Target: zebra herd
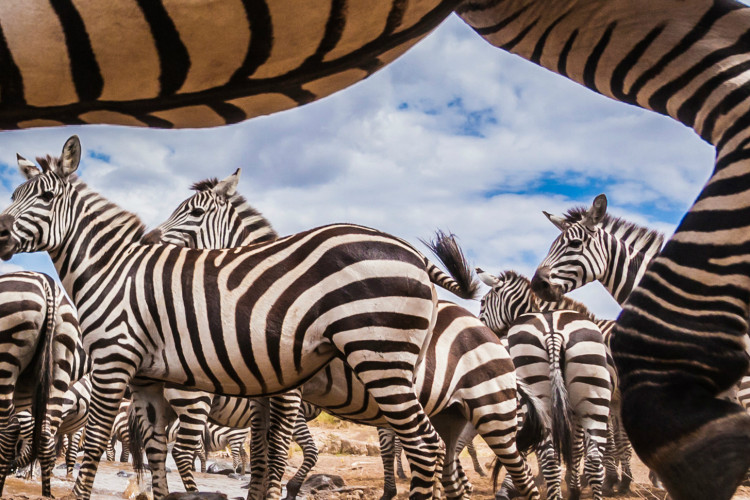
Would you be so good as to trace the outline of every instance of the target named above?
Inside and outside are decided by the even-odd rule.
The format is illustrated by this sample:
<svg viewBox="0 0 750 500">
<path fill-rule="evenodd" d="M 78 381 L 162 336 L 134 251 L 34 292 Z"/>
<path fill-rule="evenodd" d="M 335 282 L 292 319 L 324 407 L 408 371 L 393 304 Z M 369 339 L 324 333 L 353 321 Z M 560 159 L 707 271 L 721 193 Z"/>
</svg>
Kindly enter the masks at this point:
<svg viewBox="0 0 750 500">
<path fill-rule="evenodd" d="M 750 415 L 723 397 L 748 370 L 747 341 L 750 280 L 747 214 L 750 168 L 748 8 L 733 0 L 664 0 L 543 2 L 539 0 L 410 0 L 289 2 L 279 1 L 112 2 L 31 0 L 0 4 L 0 126 L 6 128 L 101 123 L 170 128 L 217 126 L 304 105 L 364 79 L 405 52 L 454 12 L 491 45 L 520 56 L 613 99 L 667 115 L 689 127 L 717 149 L 713 173 L 672 238 L 657 252 L 661 238 L 627 246 L 636 230 L 608 231 L 603 198 L 587 211 L 549 218 L 562 232 L 529 284 L 539 299 L 553 301 L 582 283 L 599 279 L 624 306 L 609 340 L 619 391 L 620 421 L 635 449 L 676 499 L 730 498 L 750 465 Z M 368 228 L 339 224 L 223 250 L 204 248 L 188 236 L 176 245 L 143 242 L 142 222 L 87 188 L 74 174 L 81 156 L 77 140 L 70 140 L 59 158 L 42 158 L 39 166 L 19 157 L 19 166 L 27 179 L 0 218 L 0 258 L 20 252 L 48 251 L 71 302 L 39 275 L 18 275 L 8 289 L 28 295 L 29 317 L 2 316 L 15 324 L 0 376 L 0 456 L 10 455 L 18 428 L 13 411 L 29 408 L 36 417 L 33 444 L 46 472 L 53 457 L 52 437 L 60 426 L 61 399 L 72 381 L 88 371 L 92 386 L 83 462 L 74 493 L 86 498 L 127 385 L 133 390 L 133 437 L 146 443 L 154 481 L 164 485 L 165 426 L 176 406 L 165 404 L 165 390 L 186 388 L 235 397 L 283 394 L 258 413 L 257 426 L 267 425 L 269 453 L 256 453 L 274 496 L 281 463 L 276 453 L 288 440 L 300 398 L 297 387 L 339 362 L 348 393 L 360 384 L 367 400 L 339 400 L 340 411 L 389 427 L 399 437 L 412 468 L 411 496 L 424 499 L 440 489 L 438 476 L 455 485 L 462 472 L 450 461 L 454 452 L 428 407 L 443 413 L 448 394 L 420 394 L 414 376 L 427 362 L 440 311 L 433 284 L 470 295 L 469 281 L 450 279 L 406 242 Z M 507 446 L 506 465 L 521 492 L 536 497 L 523 456 L 507 433 L 482 432 L 472 400 L 463 400 L 464 417 L 499 451 Z M 574 449 L 595 465 L 602 435 L 570 406 L 557 430 L 577 426 Z M 194 418 L 187 410 L 181 444 L 193 446 L 209 400 L 197 396 L 203 405 Z M 586 345 L 570 333 L 557 335 L 546 356 L 566 363 L 565 345 Z M 539 311 L 538 328 L 561 327 L 562 316 Z M 554 375 L 548 395 L 561 398 L 564 378 Z M 517 409 L 492 420 L 512 430 Z M 510 406 L 516 391 L 510 390 L 494 403 Z M 182 217 L 213 216 L 199 207 Z M 554 432 L 551 447 L 562 445 L 564 433 Z M 532 393 L 520 409 L 533 415 Z M 65 313 L 74 304 L 79 317 Z"/>
<path fill-rule="evenodd" d="M 0 470 L 7 474 L 19 428 L 35 423 L 31 443 L 40 450 L 24 450 L 22 465 L 38 454 L 42 463 L 43 493 L 48 495 L 54 435 L 70 434 L 69 449 L 78 450 L 73 434 L 85 424 L 84 457 L 73 494 L 88 498 L 99 459 L 116 436 L 131 445 L 135 467 L 140 469 L 145 449 L 156 498 L 167 496 L 165 464 L 168 440 L 186 490 L 198 490 L 192 475 L 194 458 L 204 450 L 242 440 L 252 427 L 249 498 L 279 498 L 290 441 L 294 436 L 306 455 L 302 467 L 287 485 L 287 498 L 294 498 L 318 456 L 306 423 L 323 409 L 345 420 L 378 427 L 385 472 L 385 499 L 396 495 L 393 472 L 395 443 L 404 446 L 412 474 L 410 498 L 464 498 L 472 491 L 457 456 L 476 434 L 481 435 L 508 473 L 498 498 L 539 498 L 525 454 L 534 450 L 551 499 L 562 498 L 561 460 L 566 463 L 568 490 L 575 496 L 580 494 L 580 460 L 595 498 L 628 490 L 631 480 L 629 444 L 621 424 L 618 374 L 610 352 L 614 321 L 596 319 L 584 306 L 562 295 L 597 279 L 621 302 L 635 287 L 663 241 L 661 234 L 608 215 L 603 194 L 590 207 L 547 218 L 562 231 L 531 281 L 511 270 L 494 276 L 477 268 L 477 277 L 491 288 L 481 300 L 479 318 L 452 302 L 437 300 L 433 283 L 465 298 L 476 298 L 479 285 L 453 236 L 438 232 L 434 241 L 424 242 L 449 271 L 447 275 L 404 241 L 362 226 L 337 224 L 283 237 L 237 192 L 240 170 L 223 180 L 204 179 L 163 224 L 146 234 L 139 219 L 95 193 L 74 175 L 81 157 L 81 144 L 75 135 L 66 142 L 61 157 L 38 157 L 39 166 L 19 155 L 18 166 L 27 179 L 12 195 L 12 203 L 0 216 L 0 252 L 4 258 L 21 251 L 48 251 L 77 312 L 51 278 L 28 272 L 0 276 L 11 294 L 33 286 L 35 300 L 7 301 L 4 327 L 9 343 L 26 346 L 25 355 L 5 356 L 16 369 L 7 384 L 8 408 L 2 419 Z M 35 387 L 25 387 L 19 375 L 31 369 L 43 375 Z M 11 322 L 33 311 L 35 323 L 16 325 Z M 42 391 L 33 406 L 25 393 Z M 68 405 L 58 392 L 71 386 Z M 35 417 L 17 417 L 30 406 Z M 22 326 L 27 342 L 17 338 Z"/>
</svg>

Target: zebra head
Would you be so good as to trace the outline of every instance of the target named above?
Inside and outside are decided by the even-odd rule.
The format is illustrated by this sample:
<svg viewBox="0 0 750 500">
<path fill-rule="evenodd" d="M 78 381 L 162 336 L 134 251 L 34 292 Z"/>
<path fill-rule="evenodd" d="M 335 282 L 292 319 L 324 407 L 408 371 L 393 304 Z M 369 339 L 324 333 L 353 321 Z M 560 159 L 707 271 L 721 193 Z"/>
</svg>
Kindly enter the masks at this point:
<svg viewBox="0 0 750 500">
<path fill-rule="evenodd" d="M 232 241 L 242 237 L 239 230 L 238 212 L 232 200 L 235 196 L 241 170 L 237 170 L 221 182 L 214 178 L 195 183 L 191 188 L 197 192 L 181 203 L 168 219 L 142 238 L 145 243 L 153 243 L 164 242 L 192 248 L 214 249 L 235 246 Z"/>
<path fill-rule="evenodd" d="M 476 267 L 478 278 L 492 289 L 480 300 L 479 319 L 499 336 L 504 336 L 511 324 L 522 314 L 538 311 L 539 309 L 536 298 L 532 292 L 529 279 L 513 271 L 507 271 L 496 277 Z"/>
<path fill-rule="evenodd" d="M 588 283 L 602 278 L 607 268 L 609 235 L 598 226 L 606 214 L 607 206 L 607 197 L 601 193 L 595 199 L 592 205 L 579 221 L 571 222 L 544 212 L 547 217 L 561 232 L 550 248 L 546 257 L 537 269 L 531 283 L 533 292 L 546 301 L 559 301 L 563 295 Z"/>
<path fill-rule="evenodd" d="M 77 170 L 81 155 L 81 145 L 78 137 L 74 135 L 67 140 L 59 158 L 48 156 L 44 158 L 36 158 L 42 170 L 32 162 L 18 155 L 17 158 L 19 169 L 27 180 L 16 189 L 11 198 L 12 202 L 0 215 L 0 258 L 7 260 L 17 253 L 43 251 L 53 251 L 61 245 L 72 224 L 73 212 L 71 208 L 76 191 L 69 177 Z"/>
</svg>

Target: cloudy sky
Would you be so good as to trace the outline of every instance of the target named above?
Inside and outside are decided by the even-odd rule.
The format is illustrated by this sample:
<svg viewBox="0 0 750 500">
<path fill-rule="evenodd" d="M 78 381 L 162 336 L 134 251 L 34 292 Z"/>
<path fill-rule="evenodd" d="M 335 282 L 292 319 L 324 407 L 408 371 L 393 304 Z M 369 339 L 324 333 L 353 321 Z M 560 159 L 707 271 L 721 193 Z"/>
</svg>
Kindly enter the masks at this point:
<svg viewBox="0 0 750 500">
<path fill-rule="evenodd" d="M 48 153 L 57 154 L 70 134 L 79 134 L 85 152 L 79 172 L 85 182 L 123 207 L 139 214 L 149 227 L 160 223 L 189 193 L 190 184 L 208 176 L 226 177 L 240 166 L 243 170 L 239 191 L 272 222 L 281 235 L 333 222 L 353 222 L 374 227 L 404 238 L 426 251 L 417 239 L 430 237 L 437 227 L 455 232 L 472 263 L 494 272 L 513 268 L 530 276 L 558 232 L 540 211 L 559 213 L 574 205 L 589 204 L 598 193 L 607 193 L 611 212 L 671 234 L 712 170 L 714 150 L 685 127 L 665 117 L 617 103 L 487 44 L 453 15 L 430 36 L 390 66 L 357 85 L 311 105 L 227 127 L 202 130 L 162 131 L 106 126 L 75 127 L 4 132 L 0 134 L 0 207 L 8 205 L 12 189 L 22 181 L 15 162 L 15 152 L 30 158 Z M 602 317 L 615 317 L 619 307 L 597 283 L 574 293 Z M 0 267 L 0 272 L 23 268 L 55 274 L 47 255 L 19 255 Z M 475 312 L 479 303 L 466 303 Z"/>
</svg>

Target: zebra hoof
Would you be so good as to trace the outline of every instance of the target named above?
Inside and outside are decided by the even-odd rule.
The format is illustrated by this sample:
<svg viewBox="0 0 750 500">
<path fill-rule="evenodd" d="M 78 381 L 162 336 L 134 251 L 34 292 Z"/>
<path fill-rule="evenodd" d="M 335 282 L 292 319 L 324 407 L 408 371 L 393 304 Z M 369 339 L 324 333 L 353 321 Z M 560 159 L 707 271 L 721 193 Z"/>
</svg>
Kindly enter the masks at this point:
<svg viewBox="0 0 750 500">
<path fill-rule="evenodd" d="M 581 494 L 581 490 L 579 489 L 570 489 L 569 492 L 568 500 L 580 500 Z"/>
<path fill-rule="evenodd" d="M 616 474 L 612 475 L 606 475 L 603 482 L 602 487 L 602 493 L 604 496 L 611 497 L 616 495 L 614 487 L 618 484 L 619 479 Z"/>
<path fill-rule="evenodd" d="M 675 442 L 663 447 L 650 456 L 648 461 L 664 484 L 671 497 L 676 500 L 697 500 L 702 499 L 729 500 L 745 477 L 750 464 L 750 414 L 737 411 L 720 418 L 711 420 Z"/>
<path fill-rule="evenodd" d="M 380 500 L 391 500 L 396 497 L 398 491 L 394 488 L 385 488 L 384 491 L 383 495 L 381 496 Z"/>
<path fill-rule="evenodd" d="M 623 495 L 630 493 L 630 487 L 632 480 L 632 478 L 624 474 L 623 475 L 622 479 L 620 482 L 618 486 L 618 494 Z"/>
<path fill-rule="evenodd" d="M 287 494 L 284 500 L 292 500 L 296 499 L 298 493 L 302 485 L 300 481 L 291 480 L 287 483 L 286 488 Z"/>
</svg>

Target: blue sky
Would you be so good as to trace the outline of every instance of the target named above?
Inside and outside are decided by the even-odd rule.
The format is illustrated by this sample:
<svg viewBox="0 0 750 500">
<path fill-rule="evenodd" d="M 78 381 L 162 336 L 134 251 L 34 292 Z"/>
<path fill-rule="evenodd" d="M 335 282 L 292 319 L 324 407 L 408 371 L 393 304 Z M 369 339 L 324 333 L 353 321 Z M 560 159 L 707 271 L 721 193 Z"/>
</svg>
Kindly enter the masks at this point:
<svg viewBox="0 0 750 500">
<path fill-rule="evenodd" d="M 238 167 L 244 168 L 239 190 L 283 235 L 332 222 L 354 222 L 375 227 L 405 238 L 424 250 L 417 238 L 430 237 L 436 227 L 455 232 L 473 263 L 494 272 L 512 268 L 530 275 L 558 232 L 542 215 L 541 210 L 560 213 L 572 205 L 588 204 L 599 192 L 607 193 L 611 212 L 671 233 L 709 175 L 713 164 L 713 149 L 685 127 L 665 117 L 606 99 L 528 62 L 490 46 L 453 15 L 442 26 L 396 62 L 357 85 L 318 102 L 296 109 L 219 129 L 163 131 L 104 126 L 75 127 L 3 132 L 0 138 L 0 207 L 8 204 L 12 190 L 21 180 L 15 165 L 16 151 L 28 158 L 58 152 L 69 135 L 78 134 L 86 152 L 79 172 L 85 182 L 128 210 L 138 213 L 149 227 L 161 222 L 188 193 L 189 184 L 208 176 L 226 177 Z M 604 317 L 615 317 L 619 308 L 596 284 L 574 294 Z M 45 255 L 19 255 L 0 267 L 1 272 L 23 267 L 55 274 Z M 478 303 L 466 303 L 476 312 Z"/>
</svg>

